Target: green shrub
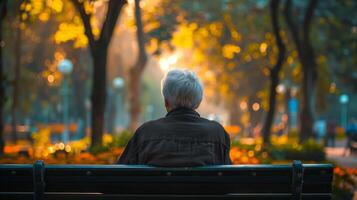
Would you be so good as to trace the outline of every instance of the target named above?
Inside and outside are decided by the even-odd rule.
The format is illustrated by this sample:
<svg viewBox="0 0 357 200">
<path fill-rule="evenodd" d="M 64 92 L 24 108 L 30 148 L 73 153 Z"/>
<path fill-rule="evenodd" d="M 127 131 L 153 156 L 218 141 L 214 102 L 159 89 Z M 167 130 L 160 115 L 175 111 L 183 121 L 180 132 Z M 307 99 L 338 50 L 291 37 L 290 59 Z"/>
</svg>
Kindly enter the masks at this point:
<svg viewBox="0 0 357 200">
<path fill-rule="evenodd" d="M 308 140 L 302 144 L 298 144 L 296 138 L 290 139 L 289 136 L 289 140 L 281 142 L 276 142 L 267 147 L 261 146 L 256 154 L 259 155 L 262 153 L 258 151 L 265 151 L 269 154 L 268 160 L 277 161 L 283 161 L 296 160 L 309 161 L 318 162 L 325 161 L 326 158 L 323 145 L 319 144 L 314 140 Z M 256 143 L 258 142 L 246 144 L 238 139 L 232 141 L 232 147 L 236 147 L 239 149 L 244 149 L 248 151 L 253 150 L 257 151 L 256 146 L 261 144 Z"/>
<path fill-rule="evenodd" d="M 319 162 L 324 161 L 326 157 L 325 156 L 324 147 L 313 140 L 308 140 L 301 145 L 294 143 L 293 144 L 289 143 L 282 145 L 271 146 L 269 149 L 270 155 L 273 160 L 293 160 L 312 161 Z"/>
<path fill-rule="evenodd" d="M 117 135 L 113 137 L 113 138 L 112 142 L 107 145 L 111 148 L 116 147 L 122 147 L 124 148 L 132 137 L 133 136 L 133 132 L 126 130 Z"/>
<path fill-rule="evenodd" d="M 111 149 L 119 147 L 122 148 L 124 148 L 132 137 L 133 135 L 134 134 L 130 131 L 126 130 L 116 135 L 112 136 L 112 140 L 106 144 L 104 145 L 100 145 L 92 147 L 90 150 L 91 153 L 96 154 L 110 151 Z"/>
</svg>

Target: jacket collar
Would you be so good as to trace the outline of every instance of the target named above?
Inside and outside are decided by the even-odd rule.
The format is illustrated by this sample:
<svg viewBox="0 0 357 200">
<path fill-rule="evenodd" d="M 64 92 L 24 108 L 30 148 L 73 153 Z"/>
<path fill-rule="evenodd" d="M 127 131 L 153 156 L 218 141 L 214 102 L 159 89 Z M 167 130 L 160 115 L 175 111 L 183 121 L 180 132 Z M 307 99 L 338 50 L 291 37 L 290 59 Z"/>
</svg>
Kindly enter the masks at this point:
<svg viewBox="0 0 357 200">
<path fill-rule="evenodd" d="M 199 113 L 192 109 L 183 107 L 181 107 L 173 109 L 166 114 L 166 117 L 170 116 L 185 115 L 191 115 L 196 117 L 200 117 Z"/>
</svg>

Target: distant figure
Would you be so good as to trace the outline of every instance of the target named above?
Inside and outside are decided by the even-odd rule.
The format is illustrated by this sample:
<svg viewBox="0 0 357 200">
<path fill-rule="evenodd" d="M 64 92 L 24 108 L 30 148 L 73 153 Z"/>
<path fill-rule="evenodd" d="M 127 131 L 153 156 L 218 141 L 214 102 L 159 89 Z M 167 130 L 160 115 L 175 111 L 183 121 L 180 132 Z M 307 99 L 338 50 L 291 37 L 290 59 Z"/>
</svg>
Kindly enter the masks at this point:
<svg viewBox="0 0 357 200">
<path fill-rule="evenodd" d="M 197 76 L 192 71 L 186 70 L 172 70 L 166 75 L 162 81 L 162 93 L 164 97 L 165 105 L 167 112 L 166 116 L 157 120 L 147 122 L 137 129 L 132 139 L 130 140 L 118 161 L 118 164 L 142 164 L 158 166 L 173 167 L 199 166 L 208 165 L 231 164 L 229 156 L 230 144 L 230 140 L 229 136 L 221 125 L 217 122 L 208 120 L 202 117 L 195 111 L 200 105 L 203 95 L 203 87 Z"/>
<path fill-rule="evenodd" d="M 357 136 L 357 121 L 355 119 L 351 119 L 349 123 L 346 128 L 346 132 L 345 130 L 347 136 Z"/>
<path fill-rule="evenodd" d="M 347 154 L 347 150 L 351 150 L 350 151 L 351 154 L 357 151 L 357 121 L 355 119 L 351 119 L 348 125 L 347 126 L 345 131 L 347 139 L 346 146 L 344 153 L 345 156 Z"/>
<path fill-rule="evenodd" d="M 326 133 L 325 138 L 325 146 L 331 147 L 335 147 L 336 128 L 336 124 L 334 120 L 333 119 L 329 119 L 327 123 Z"/>
</svg>

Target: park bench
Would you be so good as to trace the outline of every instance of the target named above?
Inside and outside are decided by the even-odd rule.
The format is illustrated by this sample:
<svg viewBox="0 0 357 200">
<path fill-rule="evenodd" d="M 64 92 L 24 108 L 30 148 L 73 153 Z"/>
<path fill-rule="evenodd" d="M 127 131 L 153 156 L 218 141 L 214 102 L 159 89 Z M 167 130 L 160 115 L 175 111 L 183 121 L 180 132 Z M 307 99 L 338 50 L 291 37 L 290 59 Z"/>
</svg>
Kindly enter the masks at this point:
<svg viewBox="0 0 357 200">
<path fill-rule="evenodd" d="M 41 161 L 36 161 L 34 165 L 26 164 L 0 164 L 0 199 L 19 199 L 23 200 L 30 199 L 38 200 L 49 199 L 59 200 L 68 199 L 84 200 L 89 199 L 116 199 L 120 200 L 143 199 L 200 199 L 204 200 L 235 199 L 285 199 L 302 200 L 315 199 L 323 200 L 331 199 L 331 184 L 333 176 L 333 166 L 329 164 L 303 164 L 299 161 L 295 161 L 291 164 L 281 165 L 230 165 L 178 168 L 166 168 L 137 165 L 46 165 Z"/>
</svg>

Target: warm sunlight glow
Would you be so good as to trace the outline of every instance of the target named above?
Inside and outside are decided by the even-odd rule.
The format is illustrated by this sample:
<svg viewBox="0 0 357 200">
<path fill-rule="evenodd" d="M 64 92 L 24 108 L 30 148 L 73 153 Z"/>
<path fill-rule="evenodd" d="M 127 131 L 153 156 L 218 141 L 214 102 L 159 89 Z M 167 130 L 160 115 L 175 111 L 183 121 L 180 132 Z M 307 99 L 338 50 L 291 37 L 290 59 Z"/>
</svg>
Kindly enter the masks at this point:
<svg viewBox="0 0 357 200">
<path fill-rule="evenodd" d="M 175 54 L 165 57 L 160 58 L 159 63 L 161 69 L 165 72 L 171 69 L 172 68 L 177 64 L 178 58 L 179 57 L 178 54 Z"/>
</svg>

